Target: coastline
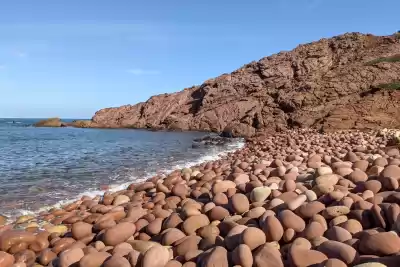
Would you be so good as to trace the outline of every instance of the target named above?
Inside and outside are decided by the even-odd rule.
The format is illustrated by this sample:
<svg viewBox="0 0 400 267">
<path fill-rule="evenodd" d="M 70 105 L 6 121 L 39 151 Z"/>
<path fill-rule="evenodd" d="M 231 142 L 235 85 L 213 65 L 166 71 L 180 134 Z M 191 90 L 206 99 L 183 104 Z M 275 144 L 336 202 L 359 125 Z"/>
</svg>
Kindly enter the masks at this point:
<svg viewBox="0 0 400 267">
<path fill-rule="evenodd" d="M 180 169 L 194 167 L 206 162 L 217 160 L 229 153 L 232 153 L 243 148 L 246 143 L 244 139 L 237 138 L 234 142 L 228 143 L 224 146 L 224 150 L 221 152 L 215 152 L 211 151 L 207 154 L 205 154 L 197 159 L 180 164 L 175 165 L 167 169 L 162 169 L 155 173 L 150 173 L 143 177 L 139 177 L 135 176 L 131 177 L 132 181 L 125 182 L 120 184 L 116 183 L 103 186 L 105 187 L 97 190 L 84 190 L 72 196 L 68 199 L 62 200 L 52 205 L 43 206 L 36 210 L 29 210 L 25 209 L 19 210 L 19 215 L 7 213 L 1 213 L 0 217 L 3 216 L 7 217 L 7 224 L 15 222 L 20 216 L 32 216 L 37 217 L 41 212 L 45 212 L 51 209 L 60 208 L 84 197 L 90 197 L 92 198 L 102 196 L 106 193 L 114 193 L 121 190 L 125 190 L 130 184 L 143 182 L 152 177 L 159 175 L 165 176 L 177 169 Z M 142 129 L 134 129 L 138 131 Z M 141 130 L 146 131 L 146 128 Z"/>
<path fill-rule="evenodd" d="M 107 129 L 136 130 L 158 132 L 200 132 L 210 134 L 222 134 L 222 132 L 206 130 L 204 129 L 184 129 L 176 128 L 154 127 L 139 127 L 127 125 L 107 125 L 95 123 L 92 119 L 66 121 L 56 117 L 57 118 L 51 118 L 45 119 L 38 121 L 31 126 L 41 128 L 59 128 L 68 127 L 77 128 L 100 129 Z M 235 138 L 244 138 L 241 136 L 235 136 Z"/>
<path fill-rule="evenodd" d="M 146 267 L 155 266 L 154 253 L 159 256 L 160 266 L 181 266 L 188 263 L 222 266 L 242 265 L 251 260 L 257 266 L 263 266 L 271 261 L 278 266 L 290 266 L 294 262 L 317 264 L 337 260 L 344 264 L 353 265 L 370 261 L 382 262 L 386 264 L 400 260 L 395 254 L 400 251 L 399 226 L 396 222 L 400 209 L 394 197 L 399 187 L 400 173 L 400 148 L 390 144 L 392 136 L 399 131 L 384 130 L 371 132 L 349 131 L 321 134 L 314 131 L 302 129 L 247 139 L 245 146 L 216 159 L 176 169 L 162 177 L 155 176 L 138 183 L 128 185 L 125 189 L 119 188 L 114 192 L 104 192 L 103 196 L 85 197 L 64 206 L 41 213 L 37 216 L 21 216 L 15 223 L 0 227 L 1 249 L 9 259 L 19 253 L 36 253 L 35 261 L 43 266 L 55 266 L 70 254 L 79 254 L 75 262 L 85 267 L 85 262 L 100 257 L 104 261 L 124 262 L 124 264 L 106 266 L 135 266 L 138 260 Z M 389 238 L 398 246 L 395 251 L 372 245 Z M 365 221 L 356 211 L 370 212 L 373 219 Z M 50 250 L 54 253 L 44 260 L 43 253 Z M 28 248 L 12 248 L 23 242 Z M 398 210 L 389 218 L 389 208 Z M 32 245 L 40 243 L 39 249 L 33 250 Z M 386 215 L 379 217 L 378 207 Z M 12 231 L 13 226 L 24 231 Z M 116 230 L 121 233 L 115 237 Z"/>
</svg>

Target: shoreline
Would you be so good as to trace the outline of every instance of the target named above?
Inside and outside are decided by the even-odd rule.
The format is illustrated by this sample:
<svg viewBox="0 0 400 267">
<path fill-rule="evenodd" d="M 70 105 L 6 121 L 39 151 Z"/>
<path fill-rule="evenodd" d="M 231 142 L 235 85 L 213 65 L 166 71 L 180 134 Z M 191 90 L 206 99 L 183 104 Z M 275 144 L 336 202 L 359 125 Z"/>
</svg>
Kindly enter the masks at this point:
<svg viewBox="0 0 400 267">
<path fill-rule="evenodd" d="M 123 126 L 121 125 L 109 125 L 109 126 L 93 122 L 91 119 L 82 120 L 64 121 L 62 119 L 55 117 L 57 118 L 53 118 L 43 119 L 38 121 L 30 125 L 37 128 L 63 128 L 68 127 L 72 128 L 93 129 L 107 129 L 114 130 L 118 129 L 123 130 L 136 130 L 156 132 L 196 132 L 208 134 L 213 134 L 220 135 L 222 132 L 208 130 L 198 129 L 186 129 L 158 127 L 139 127 L 128 125 Z"/>
<path fill-rule="evenodd" d="M 42 266 L 57 266 L 61 261 L 73 259 L 83 267 L 88 267 L 99 259 L 111 266 L 193 266 L 199 265 L 231 266 L 236 265 L 253 266 L 304 266 L 329 263 L 335 266 L 350 266 L 373 261 L 383 263 L 391 267 L 400 262 L 400 226 L 397 222 L 400 210 L 397 200 L 400 176 L 400 148 L 393 145 L 387 146 L 399 130 L 362 132 L 358 131 L 345 131 L 321 134 L 309 129 L 303 129 L 248 139 L 244 147 L 227 154 L 222 158 L 175 170 L 163 177 L 156 176 L 139 183 L 131 184 L 125 189 L 95 197 L 83 197 L 79 200 L 59 208 L 40 213 L 37 217 L 30 216 L 20 217 L 15 224 L 0 227 L 0 254 L 12 261 L 18 260 L 18 253 L 36 255 L 30 263 L 36 262 Z M 9 230 L 15 226 L 26 229 L 22 232 Z M 46 225 L 38 225 L 39 219 L 50 223 Z M 368 214 L 370 219 L 366 220 L 363 213 Z M 389 241 L 392 246 L 384 246 Z"/>
<path fill-rule="evenodd" d="M 58 201 L 54 204 L 48 205 L 43 206 L 35 210 L 23 209 L 18 209 L 20 214 L 18 215 L 12 215 L 6 212 L 0 213 L 0 217 L 7 217 L 7 223 L 13 223 L 21 216 L 33 216 L 37 217 L 39 213 L 48 211 L 48 210 L 56 208 L 61 208 L 75 201 L 77 201 L 83 197 L 89 197 L 93 198 L 97 196 L 101 196 L 107 193 L 114 193 L 121 190 L 125 190 L 130 184 L 143 182 L 152 177 L 156 176 L 157 173 L 149 173 L 143 177 L 132 177 L 133 181 L 127 181 L 120 184 L 116 183 L 107 185 L 105 185 L 97 190 L 95 189 L 89 190 L 91 189 L 85 190 L 68 199 Z M 190 168 L 206 162 L 217 160 L 219 158 L 243 148 L 247 142 L 242 139 L 238 139 L 233 142 L 223 145 L 225 150 L 218 152 L 210 152 L 205 154 L 198 158 L 198 159 L 175 165 L 168 169 L 162 169 L 158 171 L 158 174 L 165 176 L 177 169 Z M 1 223 L 0 226 L 1 229 Z"/>
</svg>

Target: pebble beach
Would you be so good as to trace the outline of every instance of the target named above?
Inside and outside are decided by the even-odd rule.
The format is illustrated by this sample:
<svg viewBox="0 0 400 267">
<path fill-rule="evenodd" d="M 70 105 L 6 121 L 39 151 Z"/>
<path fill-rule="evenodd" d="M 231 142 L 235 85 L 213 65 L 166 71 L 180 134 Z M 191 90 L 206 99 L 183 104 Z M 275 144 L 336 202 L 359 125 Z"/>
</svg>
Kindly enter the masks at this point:
<svg viewBox="0 0 400 267">
<path fill-rule="evenodd" d="M 361 267 L 400 267 L 400 191 L 399 187 L 400 171 L 400 130 L 360 131 L 342 131 L 322 134 L 308 129 L 286 131 L 270 135 L 262 135 L 247 140 L 245 147 L 216 160 L 188 168 L 178 169 L 164 176 L 155 176 L 144 182 L 129 185 L 125 190 L 110 192 L 94 197 L 84 197 L 60 208 L 55 208 L 33 216 L 22 216 L 10 223 L 0 216 L 0 267 L 48 266 L 59 267 L 75 266 L 86 267 L 192 267 L 196 266 L 213 267 L 239 266 L 244 267 L 303 267 L 307 266 L 328 267 L 356 266 Z"/>
</svg>

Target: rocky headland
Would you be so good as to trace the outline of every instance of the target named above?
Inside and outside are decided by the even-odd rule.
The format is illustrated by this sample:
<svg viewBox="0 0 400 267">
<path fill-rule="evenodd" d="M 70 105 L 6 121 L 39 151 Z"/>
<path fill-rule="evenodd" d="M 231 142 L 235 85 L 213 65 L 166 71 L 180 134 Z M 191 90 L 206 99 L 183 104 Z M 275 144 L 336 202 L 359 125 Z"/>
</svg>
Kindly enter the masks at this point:
<svg viewBox="0 0 400 267">
<path fill-rule="evenodd" d="M 292 51 L 275 54 L 250 63 L 229 74 L 224 74 L 216 78 L 208 80 L 201 85 L 188 88 L 176 93 L 157 95 L 143 103 L 99 110 L 91 120 L 91 127 L 110 128 L 135 128 L 181 130 L 199 130 L 225 133 L 230 136 L 243 136 L 248 137 L 267 131 L 271 132 L 300 127 L 329 131 L 348 129 L 356 129 L 363 130 L 400 127 L 400 35 L 378 36 L 356 33 L 350 33 L 299 46 Z"/>
</svg>

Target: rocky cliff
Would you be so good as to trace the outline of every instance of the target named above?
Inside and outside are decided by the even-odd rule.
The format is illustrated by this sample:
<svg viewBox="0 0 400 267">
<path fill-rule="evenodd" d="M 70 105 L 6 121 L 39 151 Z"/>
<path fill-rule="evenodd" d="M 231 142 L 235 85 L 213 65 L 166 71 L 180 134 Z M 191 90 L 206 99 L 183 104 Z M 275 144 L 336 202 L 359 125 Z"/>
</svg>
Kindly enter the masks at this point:
<svg viewBox="0 0 400 267">
<path fill-rule="evenodd" d="M 251 136 L 262 130 L 274 131 L 294 127 L 313 127 L 327 131 L 341 129 L 400 128 L 400 36 L 396 34 L 391 36 L 376 36 L 357 33 L 349 33 L 342 35 L 299 46 L 290 52 L 282 52 L 248 64 L 229 74 L 224 74 L 216 78 L 208 80 L 201 85 L 188 88 L 176 93 L 153 96 L 147 102 L 99 110 L 92 119 L 92 126 L 97 127 L 122 127 L 185 130 L 202 130 L 228 133 L 233 135 Z"/>
</svg>

